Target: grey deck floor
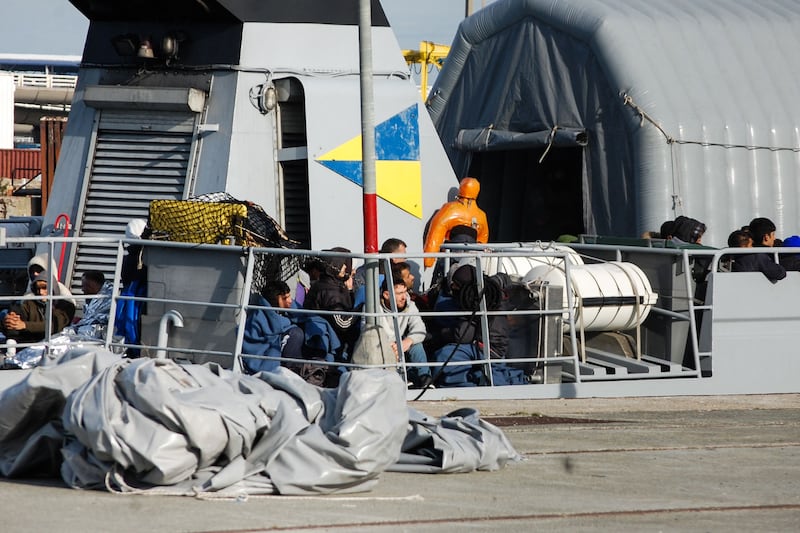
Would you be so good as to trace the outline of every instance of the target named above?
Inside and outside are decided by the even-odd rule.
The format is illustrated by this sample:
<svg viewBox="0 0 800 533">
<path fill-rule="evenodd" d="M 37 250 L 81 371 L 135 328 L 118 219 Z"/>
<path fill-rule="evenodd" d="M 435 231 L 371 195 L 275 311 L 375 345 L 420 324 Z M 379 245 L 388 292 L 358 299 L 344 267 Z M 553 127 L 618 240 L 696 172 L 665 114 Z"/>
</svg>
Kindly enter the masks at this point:
<svg viewBox="0 0 800 533">
<path fill-rule="evenodd" d="M 525 460 L 501 471 L 454 475 L 385 474 L 374 491 L 357 495 L 317 497 L 250 497 L 242 501 L 163 496 L 123 496 L 101 492 L 72 490 L 50 481 L 0 480 L 0 503 L 2 531 L 227 531 L 356 531 L 360 532 L 409 531 L 800 531 L 800 395 L 722 397 L 457 402 L 417 402 L 414 407 L 435 417 L 462 406 L 478 407 L 483 416 L 504 424 L 505 431 Z"/>
</svg>

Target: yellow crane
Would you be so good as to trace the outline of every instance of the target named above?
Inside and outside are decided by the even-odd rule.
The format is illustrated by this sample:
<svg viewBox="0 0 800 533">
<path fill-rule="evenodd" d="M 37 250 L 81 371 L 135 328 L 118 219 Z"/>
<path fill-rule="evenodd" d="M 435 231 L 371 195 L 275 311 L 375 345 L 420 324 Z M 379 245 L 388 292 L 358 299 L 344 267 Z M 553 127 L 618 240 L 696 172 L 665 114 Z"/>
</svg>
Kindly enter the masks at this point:
<svg viewBox="0 0 800 533">
<path fill-rule="evenodd" d="M 430 66 L 434 66 L 439 70 L 441 69 L 445 59 L 451 48 L 445 45 L 434 43 L 430 41 L 422 41 L 418 50 L 403 50 L 403 55 L 406 61 L 409 66 L 419 64 L 420 66 L 420 90 L 423 101 L 427 98 L 428 86 L 428 73 Z"/>
</svg>

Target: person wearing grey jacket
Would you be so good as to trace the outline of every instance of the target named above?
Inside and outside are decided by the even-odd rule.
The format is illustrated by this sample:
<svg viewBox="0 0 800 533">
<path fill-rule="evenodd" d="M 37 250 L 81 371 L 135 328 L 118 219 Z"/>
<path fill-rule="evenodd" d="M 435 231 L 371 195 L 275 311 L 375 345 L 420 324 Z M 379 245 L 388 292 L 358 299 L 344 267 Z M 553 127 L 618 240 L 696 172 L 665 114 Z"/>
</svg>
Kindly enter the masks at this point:
<svg viewBox="0 0 800 533">
<path fill-rule="evenodd" d="M 428 361 L 423 345 L 427 335 L 427 330 L 416 306 L 409 296 L 405 281 L 399 276 L 393 276 L 393 290 L 397 311 L 396 316 L 392 312 L 391 295 L 389 291 L 389 278 L 384 279 L 381 289 L 381 310 L 383 314 L 377 318 L 377 324 L 386 334 L 391 343 L 391 347 L 396 357 L 400 356 L 401 348 L 407 362 L 416 363 L 427 363 Z M 424 366 L 408 368 L 408 373 L 412 387 L 423 388 L 430 385 L 432 381 L 430 367 Z M 402 346 L 397 345 L 398 332 Z M 395 316 L 397 326 L 395 331 Z"/>
</svg>

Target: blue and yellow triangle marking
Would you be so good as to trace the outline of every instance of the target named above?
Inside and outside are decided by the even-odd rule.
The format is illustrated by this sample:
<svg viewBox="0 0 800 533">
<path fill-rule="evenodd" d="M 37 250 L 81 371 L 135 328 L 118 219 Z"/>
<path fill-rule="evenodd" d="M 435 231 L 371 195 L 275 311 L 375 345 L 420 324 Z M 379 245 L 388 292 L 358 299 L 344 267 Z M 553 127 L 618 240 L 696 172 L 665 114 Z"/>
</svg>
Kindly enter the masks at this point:
<svg viewBox="0 0 800 533">
<path fill-rule="evenodd" d="M 418 218 L 422 219 L 422 193 L 419 139 L 418 106 L 415 104 L 375 126 L 376 162 L 376 187 L 378 196 Z M 363 187 L 362 152 L 362 137 L 358 135 L 317 158 L 317 162 L 356 184 Z"/>
</svg>

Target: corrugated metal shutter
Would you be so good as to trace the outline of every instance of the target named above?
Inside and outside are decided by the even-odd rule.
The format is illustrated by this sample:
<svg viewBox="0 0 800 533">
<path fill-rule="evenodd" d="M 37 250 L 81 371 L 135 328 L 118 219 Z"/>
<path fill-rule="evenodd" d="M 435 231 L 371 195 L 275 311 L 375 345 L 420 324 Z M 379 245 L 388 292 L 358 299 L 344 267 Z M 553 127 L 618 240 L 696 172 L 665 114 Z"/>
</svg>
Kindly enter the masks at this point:
<svg viewBox="0 0 800 533">
<path fill-rule="evenodd" d="M 105 109 L 101 113 L 97 129 L 91 169 L 85 191 L 78 229 L 80 236 L 113 237 L 123 236 L 128 222 L 133 218 L 147 219 L 150 201 L 157 199 L 183 199 L 192 155 L 193 136 L 197 114 L 190 112 L 157 112 Z M 81 274 L 87 270 L 99 270 L 113 276 L 116 248 L 95 244 L 84 244 L 77 247 L 72 267 L 69 271 L 73 273 L 72 286 L 79 285 Z"/>
</svg>

